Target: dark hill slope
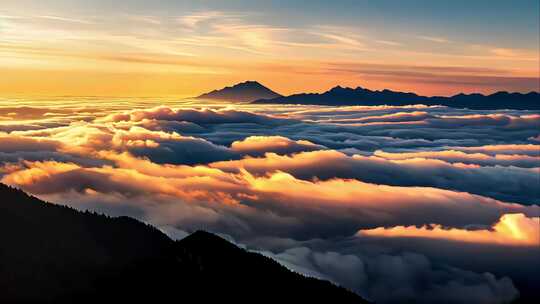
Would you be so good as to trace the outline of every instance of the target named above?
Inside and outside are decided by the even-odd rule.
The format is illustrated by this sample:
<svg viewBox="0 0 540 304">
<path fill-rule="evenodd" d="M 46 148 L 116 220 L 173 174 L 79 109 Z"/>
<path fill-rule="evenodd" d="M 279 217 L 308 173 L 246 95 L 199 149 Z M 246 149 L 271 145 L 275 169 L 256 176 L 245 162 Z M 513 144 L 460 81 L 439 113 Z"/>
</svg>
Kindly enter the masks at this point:
<svg viewBox="0 0 540 304">
<path fill-rule="evenodd" d="M 199 230 L 177 243 L 177 249 L 181 252 L 190 252 L 194 258 L 188 264 L 199 266 L 199 271 L 195 277 L 202 285 L 207 284 L 211 286 L 219 286 L 219 293 L 226 298 L 234 299 L 240 294 L 247 292 L 252 294 L 254 303 L 269 301 L 285 302 L 338 303 L 367 303 L 355 295 L 328 282 L 303 276 L 289 270 L 275 261 L 262 255 L 246 251 L 213 234 Z M 237 281 L 227 282 L 223 274 L 228 274 L 244 279 Z"/>
<path fill-rule="evenodd" d="M 180 241 L 173 241 L 158 230 L 128 217 L 113 218 L 88 212 L 80 212 L 70 208 L 46 203 L 0 183 L 0 303 L 45 303 L 87 303 L 117 301 L 124 303 L 128 301 L 158 303 L 172 300 L 178 303 L 193 303 L 194 299 L 203 302 L 212 301 L 246 303 L 274 301 L 279 302 L 298 301 L 302 302 L 365 303 L 360 297 L 328 282 L 306 277 L 290 271 L 273 260 L 258 254 L 246 251 L 213 234 L 199 231 Z"/>
</svg>

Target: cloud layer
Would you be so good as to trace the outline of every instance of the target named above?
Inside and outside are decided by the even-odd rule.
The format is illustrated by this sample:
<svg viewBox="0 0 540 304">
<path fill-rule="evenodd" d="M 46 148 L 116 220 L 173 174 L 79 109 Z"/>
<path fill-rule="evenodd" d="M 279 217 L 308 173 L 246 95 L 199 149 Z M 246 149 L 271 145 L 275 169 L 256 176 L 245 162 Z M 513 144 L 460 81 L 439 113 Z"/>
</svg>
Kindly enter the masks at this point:
<svg viewBox="0 0 540 304">
<path fill-rule="evenodd" d="M 537 280 L 529 271 L 539 265 L 533 257 L 539 253 L 538 218 L 540 214 L 538 185 L 540 173 L 539 115 L 525 111 L 476 111 L 420 106 L 339 107 L 293 106 L 268 108 L 250 105 L 226 106 L 165 101 L 163 106 L 149 108 L 145 102 L 131 101 L 125 104 L 113 100 L 94 107 L 85 107 L 76 102 L 51 110 L 38 104 L 0 108 L 0 175 L 2 181 L 54 202 L 67 203 L 77 208 L 95 210 L 113 215 L 130 215 L 153 224 L 176 238 L 198 229 L 206 229 L 223 234 L 250 249 L 261 252 L 300 272 L 331 280 L 380 303 L 392 303 L 406 300 L 429 303 L 443 298 L 449 303 L 506 303 L 521 295 L 531 298 Z M 468 262 L 477 256 L 488 257 L 475 264 Z M 196 24 L 206 21 L 197 19 L 185 22 Z"/>
</svg>

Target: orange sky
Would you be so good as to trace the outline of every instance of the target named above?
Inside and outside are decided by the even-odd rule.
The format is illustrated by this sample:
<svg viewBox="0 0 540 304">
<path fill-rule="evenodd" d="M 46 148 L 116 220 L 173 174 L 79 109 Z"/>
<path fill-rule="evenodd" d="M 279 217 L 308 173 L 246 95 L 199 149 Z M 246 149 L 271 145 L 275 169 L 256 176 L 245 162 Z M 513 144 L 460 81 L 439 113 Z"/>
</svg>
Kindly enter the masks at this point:
<svg viewBox="0 0 540 304">
<path fill-rule="evenodd" d="M 271 24 L 265 14 L 236 13 L 215 10 L 183 11 L 177 16 L 151 16 L 117 13 L 98 17 L 84 13 L 75 14 L 60 10 L 45 14 L 32 14 L 13 9 L 6 12 L 0 11 L 0 63 L 3 75 L 0 90 L 2 96 L 21 95 L 191 96 L 246 80 L 256 80 L 283 94 L 324 91 L 336 85 L 409 91 L 430 95 L 447 95 L 462 92 L 525 91 L 538 90 L 539 59 L 538 49 L 524 44 L 516 47 L 505 42 L 473 43 L 465 36 L 462 41 L 430 33 L 426 36 L 411 30 L 394 37 L 398 29 L 390 27 L 378 34 L 364 28 L 336 23 L 291 25 Z"/>
</svg>

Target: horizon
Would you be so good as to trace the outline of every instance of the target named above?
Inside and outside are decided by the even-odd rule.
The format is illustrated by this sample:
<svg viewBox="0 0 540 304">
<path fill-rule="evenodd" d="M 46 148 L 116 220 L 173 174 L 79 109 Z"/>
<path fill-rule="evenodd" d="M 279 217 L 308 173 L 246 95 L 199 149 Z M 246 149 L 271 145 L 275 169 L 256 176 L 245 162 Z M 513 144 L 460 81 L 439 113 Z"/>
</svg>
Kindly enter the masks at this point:
<svg viewBox="0 0 540 304">
<path fill-rule="evenodd" d="M 473 304 L 540 303 L 540 186 L 540 0 L 465 0 L 443 1 L 423 0 L 338 1 L 233 0 L 125 0 L 0 0 L 0 190 L 13 198 L 0 201 L 0 213 L 7 241 L 0 240 L 0 291 L 0 302 L 22 302 L 30 296 L 52 303 L 64 300 L 104 298 L 100 286 L 124 299 L 166 290 L 168 295 L 205 292 L 226 302 L 258 301 L 251 294 L 272 293 L 275 299 L 312 304 L 329 295 L 319 288 L 322 279 L 343 287 L 352 300 L 363 298 L 382 304 L 421 303 Z M 231 244 L 274 260 L 275 269 L 287 268 L 306 277 L 297 288 L 276 278 L 282 285 L 260 284 L 264 272 L 259 263 L 241 262 L 246 252 L 239 249 L 239 261 L 230 263 L 212 241 L 192 255 L 163 236 L 177 241 L 200 229 L 225 237 Z M 41 200 L 87 212 L 87 221 L 65 216 L 65 222 L 49 217 L 57 207 L 26 213 L 23 198 L 2 185 L 17 188 Z M 129 217 L 150 225 L 164 246 L 143 239 L 145 231 L 121 225 L 89 227 L 96 212 L 111 217 Z M 243 292 L 235 280 L 223 286 L 231 271 L 260 289 Z M 109 281 L 123 281 L 123 289 Z M 191 281 L 191 274 L 204 280 Z"/>
<path fill-rule="evenodd" d="M 345 86 L 337 84 L 325 89 L 323 88 L 319 91 L 300 91 L 289 94 L 283 94 L 259 81 L 252 79 L 229 84 L 222 87 L 212 89 L 212 90 L 195 93 L 193 96 L 169 94 L 170 95 L 149 95 L 145 96 L 129 95 L 45 95 L 41 94 L 33 95 L 25 93 L 16 93 L 9 95 L 0 96 L 0 98 L 21 97 L 37 98 L 35 97 L 52 98 L 90 97 L 103 98 L 162 98 L 171 98 L 194 99 L 201 95 L 215 91 L 219 91 L 223 89 L 233 87 L 239 84 L 250 82 L 255 82 L 285 97 L 297 94 L 310 93 L 322 93 L 327 92 L 335 88 L 354 89 L 360 88 L 375 91 L 379 91 L 388 90 L 396 92 L 409 93 L 414 93 L 421 96 L 434 97 L 451 97 L 462 94 L 468 95 L 475 94 L 489 95 L 497 93 L 518 93 L 523 94 L 536 93 L 540 93 L 540 87 L 538 90 L 524 91 L 512 91 L 504 90 L 492 91 L 488 93 L 483 93 L 478 91 L 464 92 L 459 92 L 448 95 L 424 95 L 414 91 L 415 90 L 394 90 L 390 88 L 374 89 L 360 85 L 352 86 Z"/>
<path fill-rule="evenodd" d="M 53 0 L 45 6 L 34 0 L 5 0 L 0 11 L 0 50 L 5 79 L 0 85 L 0 94 L 70 95 L 127 96 L 193 96 L 248 79 L 256 79 L 284 95 L 305 92 L 322 92 L 336 85 L 355 87 L 359 85 L 375 90 L 412 91 L 420 95 L 443 96 L 475 92 L 487 94 L 499 91 L 524 92 L 539 90 L 539 3 L 535 1 L 476 1 L 465 6 L 460 1 L 444 4 L 427 1 L 406 2 L 382 1 L 372 4 L 344 1 L 338 6 L 321 1 L 313 1 L 308 6 L 296 1 L 281 4 L 254 1 L 206 2 L 174 1 L 149 3 L 133 0 L 112 4 L 102 0 L 89 3 L 79 0 Z M 461 23 L 453 22 L 453 16 L 460 16 Z"/>
</svg>

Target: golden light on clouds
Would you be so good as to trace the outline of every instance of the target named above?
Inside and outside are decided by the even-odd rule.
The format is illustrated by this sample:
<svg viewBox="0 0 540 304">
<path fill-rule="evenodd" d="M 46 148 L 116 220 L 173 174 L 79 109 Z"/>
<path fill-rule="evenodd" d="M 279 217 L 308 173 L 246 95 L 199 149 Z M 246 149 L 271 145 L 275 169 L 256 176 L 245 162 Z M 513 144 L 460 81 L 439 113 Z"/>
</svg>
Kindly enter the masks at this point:
<svg viewBox="0 0 540 304">
<path fill-rule="evenodd" d="M 100 212 L 110 215 L 128 215 L 152 224 L 173 235 L 199 229 L 220 231 L 252 246 L 277 253 L 279 262 L 307 264 L 303 269 L 320 271 L 347 287 L 367 290 L 357 282 L 378 284 L 371 269 L 376 269 L 381 277 L 395 279 L 395 267 L 406 266 L 402 272 L 428 282 L 436 276 L 439 289 L 441 269 L 445 269 L 450 291 L 461 277 L 468 286 L 489 286 L 481 290 L 498 290 L 491 298 L 497 298 L 501 288 L 514 287 L 509 279 L 492 277 L 484 273 L 499 271 L 500 265 L 511 265 L 515 275 L 529 266 L 522 259 L 537 256 L 540 210 L 536 186 L 540 172 L 537 138 L 539 118 L 528 111 L 512 110 L 498 112 L 460 109 L 438 106 L 362 106 L 340 107 L 299 105 L 275 106 L 200 101 L 191 99 L 161 98 L 68 97 L 0 99 L 5 103 L 0 108 L 0 181 L 52 202 L 66 203 L 75 208 Z M 495 260 L 485 268 L 471 270 L 466 262 L 472 256 L 464 248 L 490 255 Z M 465 255 L 449 262 L 450 268 L 438 261 L 441 241 L 452 241 L 452 256 Z M 423 246 L 394 248 L 390 239 L 416 238 Z M 343 276 L 343 268 L 361 276 L 353 281 L 349 273 Z M 344 261 L 352 264 L 338 265 L 336 273 L 333 265 Z M 372 253 L 373 244 L 383 249 Z M 506 254 L 508 246 L 513 246 L 512 255 Z M 437 256 L 430 255 L 431 247 Z"/>
<path fill-rule="evenodd" d="M 379 228 L 362 230 L 358 232 L 358 236 L 365 236 L 389 238 L 406 237 L 448 240 L 452 241 L 483 244 L 492 244 L 522 246 L 540 246 L 540 217 L 528 217 L 523 214 L 517 214 L 504 214 L 497 223 L 493 225 L 492 229 L 471 230 L 452 228 L 445 228 L 440 225 L 433 224 L 428 226 L 423 226 L 419 228 L 415 226 L 400 226 L 388 228 Z"/>
<path fill-rule="evenodd" d="M 520 295 L 537 294 L 539 261 L 540 241 L 540 116 L 534 103 L 514 104 L 507 110 L 497 103 L 501 96 L 525 96 L 500 94 L 486 99 L 495 100 L 490 111 L 481 104 L 422 105 L 339 106 L 348 98 L 324 105 L 237 103 L 189 98 L 241 82 L 248 88 L 257 87 L 253 80 L 280 94 L 323 92 L 335 86 L 413 92 L 423 95 L 451 95 L 459 93 L 507 91 L 527 92 L 539 89 L 538 9 L 531 9 L 531 1 L 469 1 L 466 6 L 458 1 L 308 1 L 164 1 L 2 0 L 0 11 L 0 181 L 51 202 L 114 216 L 130 216 L 155 226 L 174 238 L 201 229 L 219 233 L 252 250 L 257 250 L 306 275 L 327 279 L 378 303 L 433 303 L 444 299 L 451 303 L 511 303 Z"/>
</svg>

